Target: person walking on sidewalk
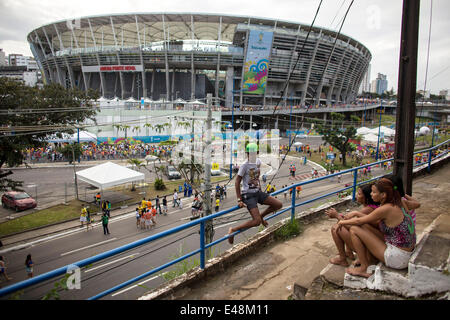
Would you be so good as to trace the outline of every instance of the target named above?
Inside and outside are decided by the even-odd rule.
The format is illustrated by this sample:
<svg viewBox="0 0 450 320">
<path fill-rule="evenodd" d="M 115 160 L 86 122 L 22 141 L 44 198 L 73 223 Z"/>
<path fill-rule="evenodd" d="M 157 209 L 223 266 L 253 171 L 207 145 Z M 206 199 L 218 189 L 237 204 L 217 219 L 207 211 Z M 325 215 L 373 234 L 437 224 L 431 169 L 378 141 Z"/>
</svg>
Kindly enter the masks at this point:
<svg viewBox="0 0 450 320">
<path fill-rule="evenodd" d="M 162 201 L 163 205 L 163 211 L 164 215 L 167 215 L 168 209 L 167 200 L 166 196 L 164 196 Z"/>
<path fill-rule="evenodd" d="M 86 208 L 86 231 L 90 230 L 89 229 L 89 226 L 91 226 L 93 222 L 93 219 L 91 217 L 90 212 L 88 208 Z M 92 225 L 92 229 L 94 228 Z"/>
<path fill-rule="evenodd" d="M 159 213 L 161 216 L 162 212 L 160 203 L 160 199 L 158 194 L 157 197 L 155 199 L 155 209 L 158 210 L 159 210 Z"/>
<path fill-rule="evenodd" d="M 232 235 L 234 232 L 263 224 L 266 228 L 268 224 L 263 218 L 270 213 L 281 209 L 282 205 L 281 201 L 278 200 L 261 190 L 260 177 L 261 160 L 257 158 L 258 150 L 258 145 L 255 143 L 249 143 L 246 147 L 247 160 L 240 166 L 236 179 L 235 186 L 239 207 L 247 207 L 252 219 L 234 228 L 229 228 L 228 233 L 228 242 L 233 245 L 234 239 Z M 261 214 L 258 208 L 258 203 L 262 204 L 270 206 Z M 241 188 L 241 181 L 242 183 L 242 191 Z"/>
<path fill-rule="evenodd" d="M 81 210 L 80 218 L 81 226 L 80 225 L 81 229 L 84 225 L 84 222 L 87 222 L 87 209 L 85 204 Z"/>
<path fill-rule="evenodd" d="M 219 211 L 220 203 L 220 198 L 217 197 L 215 201 L 215 212 L 218 212 Z"/>
<path fill-rule="evenodd" d="M 107 212 L 108 218 L 110 218 L 111 204 L 108 200 L 106 201 L 107 205 Z"/>
<path fill-rule="evenodd" d="M 105 212 L 102 216 L 102 223 L 104 234 L 105 235 L 110 234 L 108 227 L 109 220 L 107 215 Z"/>
<path fill-rule="evenodd" d="M 32 278 L 33 276 L 33 266 L 34 266 L 33 262 L 31 258 L 31 254 L 28 254 L 26 258 L 25 265 L 26 266 L 26 270 L 28 278 Z"/>
<path fill-rule="evenodd" d="M 178 200 L 178 194 L 176 190 L 177 189 L 174 189 L 173 200 L 173 209 L 177 204 L 179 207 Z"/>
<path fill-rule="evenodd" d="M 9 281 L 13 279 L 7 275 L 6 270 L 6 264 L 3 257 L 4 256 L 0 256 L 0 275 L 4 275 L 2 276 L 7 280 L 5 281 Z"/>
</svg>

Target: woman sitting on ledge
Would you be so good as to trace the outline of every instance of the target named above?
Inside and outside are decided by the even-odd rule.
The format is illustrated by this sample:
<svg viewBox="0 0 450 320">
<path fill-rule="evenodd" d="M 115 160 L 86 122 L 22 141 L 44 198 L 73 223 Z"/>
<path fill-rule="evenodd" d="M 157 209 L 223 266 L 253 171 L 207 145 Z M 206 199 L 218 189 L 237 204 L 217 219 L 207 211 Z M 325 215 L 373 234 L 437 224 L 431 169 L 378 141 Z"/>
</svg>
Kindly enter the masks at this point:
<svg viewBox="0 0 450 320">
<path fill-rule="evenodd" d="M 340 228 L 338 224 L 334 224 L 331 230 L 332 237 L 338 250 L 338 256 L 330 259 L 330 263 L 345 266 L 349 266 L 347 258 L 354 260 L 354 253 L 353 255 L 354 248 L 352 244 L 349 230 L 350 226 Z M 328 217 L 335 218 L 339 221 L 343 219 L 350 219 L 356 217 L 363 217 L 369 214 L 374 210 L 379 207 L 379 203 L 374 202 L 371 196 L 371 191 L 372 183 L 359 187 L 356 196 L 357 202 L 363 206 L 360 210 L 351 212 L 345 215 L 339 214 L 334 207 L 325 211 Z M 372 225 L 365 225 L 362 227 L 372 232 L 378 234 L 381 239 L 384 239 L 378 229 L 378 225 L 375 223 Z M 359 265 L 359 261 L 355 261 L 355 265 Z"/>
<path fill-rule="evenodd" d="M 388 267 L 396 269 L 403 269 L 407 267 L 408 263 L 416 244 L 416 235 L 414 223 L 412 218 L 405 210 L 402 205 L 401 197 L 397 187 L 388 179 L 382 178 L 373 185 L 371 195 L 373 200 L 380 203 L 380 207 L 376 209 L 367 216 L 354 218 L 347 220 L 341 220 L 337 223 L 340 227 L 350 225 L 350 232 L 352 243 L 360 261 L 360 267 L 347 268 L 346 272 L 352 275 L 367 277 L 371 276 L 367 271 L 369 264 L 368 258 L 368 252 Z M 373 223 L 380 220 L 379 225 L 380 230 L 384 235 L 384 241 L 380 239 L 377 235 L 361 227 L 361 225 Z"/>
</svg>

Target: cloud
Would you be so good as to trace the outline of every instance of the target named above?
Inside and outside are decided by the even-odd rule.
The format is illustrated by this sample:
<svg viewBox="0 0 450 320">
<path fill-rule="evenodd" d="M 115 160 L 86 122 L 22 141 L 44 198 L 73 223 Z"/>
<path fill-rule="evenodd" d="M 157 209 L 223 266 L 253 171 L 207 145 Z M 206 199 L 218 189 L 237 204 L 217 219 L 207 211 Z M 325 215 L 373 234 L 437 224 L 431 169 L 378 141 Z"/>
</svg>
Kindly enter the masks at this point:
<svg viewBox="0 0 450 320">
<path fill-rule="evenodd" d="M 218 13 L 234 15 L 263 17 L 296 22 L 310 25 L 315 14 L 320 0 L 262 0 L 255 2 L 236 0 L 218 1 L 190 0 L 152 1 L 144 0 L 96 1 L 86 0 L 68 1 L 42 0 L 38 2 L 33 0 L 0 0 L 0 47 L 7 53 L 32 54 L 25 39 L 30 31 L 43 25 L 56 21 L 76 18 L 86 16 L 136 12 L 185 12 Z M 374 79 L 379 72 L 388 75 L 389 87 L 397 88 L 402 14 L 402 1 L 382 0 L 362 0 L 354 2 L 342 29 L 342 33 L 360 42 L 372 52 L 371 78 Z M 434 1 L 433 6 L 433 16 L 430 61 L 428 75 L 432 75 L 450 65 L 448 54 L 450 45 L 447 34 L 450 29 L 450 19 L 446 18 L 450 10 L 450 1 Z M 325 28 L 337 30 L 350 2 L 351 1 L 323 1 L 315 25 Z M 421 1 L 418 64 L 418 84 L 425 79 L 426 56 L 430 11 L 430 2 Z M 443 74 L 432 81 L 428 86 L 435 92 L 445 88 L 450 88 L 450 80 Z"/>
</svg>

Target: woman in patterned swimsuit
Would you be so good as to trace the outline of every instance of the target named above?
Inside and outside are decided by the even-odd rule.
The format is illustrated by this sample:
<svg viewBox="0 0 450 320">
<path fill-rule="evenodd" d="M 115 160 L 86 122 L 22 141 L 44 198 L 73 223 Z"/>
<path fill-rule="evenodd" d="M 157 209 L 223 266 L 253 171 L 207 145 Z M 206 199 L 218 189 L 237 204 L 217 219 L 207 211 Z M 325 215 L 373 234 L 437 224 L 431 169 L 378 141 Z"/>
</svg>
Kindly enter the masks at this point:
<svg viewBox="0 0 450 320">
<path fill-rule="evenodd" d="M 370 274 L 366 272 L 369 265 L 367 257 L 367 251 L 380 261 L 390 268 L 403 269 L 408 266 L 409 259 L 413 252 L 416 242 L 416 235 L 414 223 L 411 217 L 402 206 L 401 197 L 397 189 L 390 179 L 382 178 L 372 186 L 372 191 L 371 195 L 373 200 L 380 203 L 380 207 L 376 209 L 367 216 L 338 221 L 340 226 L 351 225 L 350 232 L 353 245 L 360 261 L 360 267 L 348 268 L 345 271 L 350 274 L 369 278 Z M 384 241 L 378 237 L 373 233 L 362 228 L 361 225 L 373 222 L 380 221 L 379 224 L 380 231 L 384 234 Z"/>
</svg>

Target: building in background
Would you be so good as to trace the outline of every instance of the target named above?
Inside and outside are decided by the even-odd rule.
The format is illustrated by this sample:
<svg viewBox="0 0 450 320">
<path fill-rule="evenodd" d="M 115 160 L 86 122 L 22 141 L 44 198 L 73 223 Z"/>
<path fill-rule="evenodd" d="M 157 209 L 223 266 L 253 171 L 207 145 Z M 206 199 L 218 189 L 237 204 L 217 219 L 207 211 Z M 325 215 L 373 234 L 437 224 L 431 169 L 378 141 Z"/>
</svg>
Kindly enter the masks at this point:
<svg viewBox="0 0 450 320">
<path fill-rule="evenodd" d="M 376 79 L 371 82 L 371 85 L 370 92 L 380 95 L 387 91 L 388 84 L 387 77 L 386 75 L 379 73 Z"/>
<path fill-rule="evenodd" d="M 31 31 L 27 39 L 47 83 L 56 82 L 68 87 L 77 87 L 83 90 L 91 88 L 100 91 L 101 96 L 108 99 L 137 99 L 146 98 L 156 101 L 194 100 L 199 99 L 205 102 L 206 94 L 213 93 L 214 103 L 228 108 L 252 106 L 291 105 L 337 104 L 354 101 L 364 75 L 372 57 L 370 51 L 361 43 L 352 38 L 321 27 L 313 27 L 306 44 L 309 26 L 294 22 L 245 16 L 184 13 L 169 14 L 159 13 L 137 13 L 94 16 L 54 22 Z M 332 52 L 329 66 L 324 65 Z M 289 83 L 283 92 L 288 76 Z M 332 50 L 337 35 L 336 47 Z"/>
<path fill-rule="evenodd" d="M 4 61 L 4 65 L 0 63 L 0 77 L 6 77 L 13 80 L 22 82 L 29 86 L 42 85 L 42 77 L 41 72 L 38 66 L 37 62 L 34 57 L 24 56 L 21 54 L 9 54 L 6 61 L 5 55 L 6 56 L 4 51 L 0 49 L 0 61 Z"/>
<path fill-rule="evenodd" d="M 3 66 L 7 65 L 6 56 L 5 51 L 4 53 L 3 49 L 0 48 L 0 67 Z"/>
<path fill-rule="evenodd" d="M 371 85 L 370 81 L 371 73 L 371 64 L 369 64 L 368 68 L 364 76 L 359 89 L 359 94 L 361 94 L 364 92 L 371 92 Z"/>
</svg>

